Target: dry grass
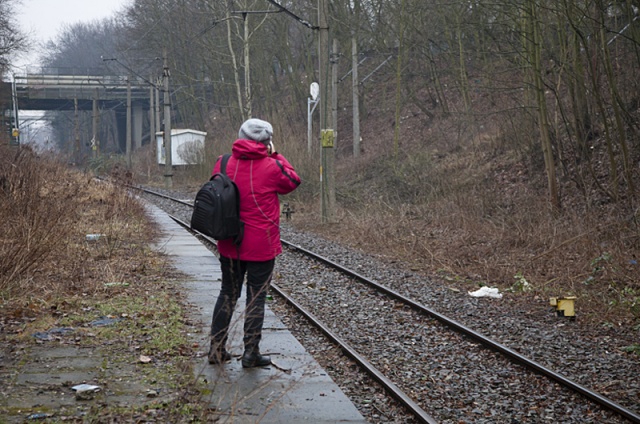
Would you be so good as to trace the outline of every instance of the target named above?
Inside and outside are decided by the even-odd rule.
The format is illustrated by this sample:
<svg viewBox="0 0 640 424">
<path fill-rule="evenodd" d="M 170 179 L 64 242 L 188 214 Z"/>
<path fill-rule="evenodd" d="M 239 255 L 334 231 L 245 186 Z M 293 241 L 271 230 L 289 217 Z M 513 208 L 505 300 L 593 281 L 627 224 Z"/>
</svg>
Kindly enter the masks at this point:
<svg viewBox="0 0 640 424">
<path fill-rule="evenodd" d="M 596 186 L 580 191 L 573 180 L 560 176 L 564 207 L 560 214 L 550 211 L 542 166 L 537 161 L 536 146 L 505 144 L 511 137 L 497 130 L 488 130 L 478 135 L 469 134 L 471 142 L 463 140 L 452 141 L 450 136 L 453 132 L 444 121 L 429 129 L 429 136 L 425 137 L 418 118 L 408 118 L 403 125 L 403 136 L 397 160 L 391 143 L 380 143 L 369 148 L 377 152 L 359 160 L 344 159 L 338 170 L 336 223 L 324 226 L 318 224 L 317 207 L 309 202 L 307 210 L 314 213 L 296 215 L 294 221 L 302 227 L 343 243 L 399 261 L 436 278 L 445 276 L 447 281 L 456 281 L 470 289 L 479 285 L 488 285 L 518 292 L 524 279 L 530 284 L 531 296 L 553 296 L 578 295 L 581 318 L 586 322 L 611 322 L 635 325 L 640 319 L 640 209 L 632 198 L 617 203 L 600 201 Z M 392 134 L 388 133 L 377 139 L 390 140 Z M 377 127 L 371 130 L 385 132 L 385 128 Z"/>
<path fill-rule="evenodd" d="M 147 249 L 147 244 L 155 232 L 146 219 L 142 206 L 119 187 L 93 179 L 90 175 L 70 170 L 56 159 L 39 157 L 28 149 L 10 149 L 4 146 L 0 156 L 0 189 L 0 294 L 4 308 L 34 302 L 43 305 L 61 298 L 79 296 L 106 296 L 113 291 L 105 288 L 105 283 L 124 281 L 135 282 L 147 277 L 146 270 L 156 265 L 163 267 L 163 261 Z M 86 240 L 89 234 L 100 234 L 97 241 Z"/>
<path fill-rule="evenodd" d="M 147 407 L 156 415 L 145 421 L 164 422 L 190 422 L 195 414 L 206 414 L 206 402 L 203 402 L 190 365 L 196 346 L 188 339 L 183 296 L 174 282 L 179 276 L 170 267 L 165 257 L 149 249 L 149 242 L 156 237 L 157 231 L 150 223 L 142 205 L 118 185 L 95 180 L 91 175 L 68 169 L 65 164 L 50 157 L 39 157 L 27 149 L 12 149 L 0 147 L 0 329 L 0 342 L 5 348 L 5 363 L 15 356 L 7 354 L 39 343 L 33 334 L 59 327 L 76 328 L 73 338 L 59 340 L 59 344 L 84 347 L 88 351 L 98 351 L 109 358 L 111 370 L 126 369 L 141 353 L 151 356 L 158 362 L 151 368 L 126 378 L 128 383 L 142 385 L 151 380 L 167 388 L 165 398 L 155 405 L 153 399 L 130 406 L 97 403 L 85 405 L 86 419 L 102 422 L 128 422 L 143 419 Z M 123 322 L 115 328 L 89 328 L 88 323 L 105 316 L 123 318 Z M 12 397 L 31 396 L 40 386 L 15 384 L 8 394 L 10 406 Z M 74 420 L 55 395 L 45 407 L 56 411 L 58 418 Z M 115 371 L 99 378 L 101 384 L 108 386 L 122 380 L 122 376 Z M 131 173 L 116 169 L 113 176 L 129 182 Z M 98 240 L 87 240 L 88 234 L 100 234 Z M 16 353 L 17 360 L 26 361 L 28 356 Z M 1 413 L 18 413 L 9 408 Z"/>
</svg>

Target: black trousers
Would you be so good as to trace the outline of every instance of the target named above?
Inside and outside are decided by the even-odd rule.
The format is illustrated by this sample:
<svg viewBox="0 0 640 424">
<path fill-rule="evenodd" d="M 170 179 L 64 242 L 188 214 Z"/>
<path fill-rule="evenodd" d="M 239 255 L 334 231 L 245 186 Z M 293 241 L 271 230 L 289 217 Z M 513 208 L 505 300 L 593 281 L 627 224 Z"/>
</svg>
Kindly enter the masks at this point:
<svg viewBox="0 0 640 424">
<path fill-rule="evenodd" d="M 275 263 L 275 259 L 264 262 L 242 261 L 220 256 L 222 276 L 222 287 L 214 309 L 211 330 L 212 342 L 221 350 L 225 349 L 230 324 L 237 301 L 241 294 L 243 283 L 246 275 L 247 282 L 246 305 L 244 325 L 244 348 L 249 351 L 258 350 L 263 328 L 266 295 L 270 284 Z"/>
</svg>

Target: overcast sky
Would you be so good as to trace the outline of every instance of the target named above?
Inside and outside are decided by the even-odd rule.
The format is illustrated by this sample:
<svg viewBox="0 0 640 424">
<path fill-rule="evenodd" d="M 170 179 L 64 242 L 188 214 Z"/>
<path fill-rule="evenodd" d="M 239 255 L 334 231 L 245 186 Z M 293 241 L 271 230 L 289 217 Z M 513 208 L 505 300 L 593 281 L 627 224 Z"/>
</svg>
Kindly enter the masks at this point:
<svg viewBox="0 0 640 424">
<path fill-rule="evenodd" d="M 15 9 L 18 13 L 17 18 L 20 26 L 24 32 L 30 34 L 33 40 L 39 43 L 43 43 L 55 37 L 64 25 L 74 24 L 80 22 L 89 22 L 111 16 L 125 5 L 134 0 L 22 0 L 22 4 Z M 36 52 L 20 60 L 17 66 L 36 65 L 37 56 Z"/>
</svg>

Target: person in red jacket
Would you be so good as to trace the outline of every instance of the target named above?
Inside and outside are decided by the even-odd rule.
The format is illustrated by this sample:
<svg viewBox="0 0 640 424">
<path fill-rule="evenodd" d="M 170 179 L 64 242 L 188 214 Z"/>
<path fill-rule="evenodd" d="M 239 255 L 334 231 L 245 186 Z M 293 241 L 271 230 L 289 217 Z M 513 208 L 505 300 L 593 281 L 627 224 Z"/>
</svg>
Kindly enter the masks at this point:
<svg viewBox="0 0 640 424">
<path fill-rule="evenodd" d="M 244 352 L 241 365 L 245 368 L 270 365 L 270 356 L 260 354 L 259 345 L 261 338 L 267 291 L 271 280 L 276 258 L 282 251 L 279 223 L 280 213 L 279 196 L 293 191 L 302 182 L 293 167 L 285 157 L 275 151 L 272 138 L 273 129 L 270 123 L 259 119 L 249 119 L 243 123 L 239 131 L 239 138 L 233 143 L 231 156 L 226 167 L 226 174 L 237 184 L 240 195 L 240 218 L 244 225 L 244 236 L 239 247 L 231 239 L 217 241 L 222 277 L 222 286 L 214 309 L 211 330 L 211 345 L 208 356 L 209 364 L 219 364 L 230 360 L 231 356 L 225 347 L 231 319 L 246 275 L 247 282 L 246 305 L 244 328 Z M 220 156 L 214 167 L 212 175 L 220 171 Z"/>
</svg>

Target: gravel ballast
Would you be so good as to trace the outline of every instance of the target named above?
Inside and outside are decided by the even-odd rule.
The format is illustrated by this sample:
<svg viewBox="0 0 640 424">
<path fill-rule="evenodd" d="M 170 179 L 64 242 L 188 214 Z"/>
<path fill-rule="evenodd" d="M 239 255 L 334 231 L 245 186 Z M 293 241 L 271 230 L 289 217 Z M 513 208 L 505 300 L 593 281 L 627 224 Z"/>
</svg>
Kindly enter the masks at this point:
<svg viewBox="0 0 640 424">
<path fill-rule="evenodd" d="M 629 421 L 552 382 L 546 377 L 529 372 L 467 338 L 445 329 L 437 322 L 379 294 L 370 289 L 287 248 L 277 260 L 275 283 L 287 292 L 364 355 L 439 422 L 446 423 L 620 423 Z M 287 241 L 313 251 L 376 281 L 426 306 L 610 399 L 635 413 L 640 415 L 640 357 L 623 349 L 638 342 L 638 332 L 632 329 L 592 327 L 556 315 L 546 300 L 526 293 L 504 293 L 501 299 L 471 297 L 461 283 L 429 279 L 388 260 L 351 249 L 298 230 L 283 222 L 282 237 Z M 412 422 L 405 412 L 347 358 L 275 296 L 271 307 L 346 393 L 370 422 Z M 185 221 L 190 220 L 190 209 L 167 200 L 144 194 L 147 200 Z M 178 198 L 192 200 L 194 194 L 166 193 Z"/>
</svg>

